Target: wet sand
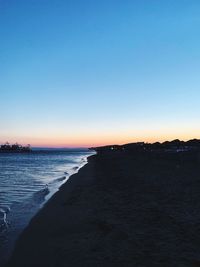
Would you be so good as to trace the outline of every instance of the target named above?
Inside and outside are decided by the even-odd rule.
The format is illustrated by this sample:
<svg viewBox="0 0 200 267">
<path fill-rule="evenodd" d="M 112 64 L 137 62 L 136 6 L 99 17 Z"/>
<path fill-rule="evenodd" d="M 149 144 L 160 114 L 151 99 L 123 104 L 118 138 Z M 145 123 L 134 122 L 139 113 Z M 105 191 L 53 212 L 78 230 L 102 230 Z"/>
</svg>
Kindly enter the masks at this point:
<svg viewBox="0 0 200 267">
<path fill-rule="evenodd" d="M 73 267 L 85 266 L 90 267 L 101 266 L 105 267 L 154 266 L 168 267 L 200 266 L 200 163 L 198 157 L 177 154 L 171 155 L 147 153 L 137 154 L 121 151 L 106 152 L 90 157 L 89 163 L 80 170 L 78 174 L 72 176 L 33 219 L 18 240 L 15 250 L 8 266 L 13 267 L 41 267 Z"/>
</svg>

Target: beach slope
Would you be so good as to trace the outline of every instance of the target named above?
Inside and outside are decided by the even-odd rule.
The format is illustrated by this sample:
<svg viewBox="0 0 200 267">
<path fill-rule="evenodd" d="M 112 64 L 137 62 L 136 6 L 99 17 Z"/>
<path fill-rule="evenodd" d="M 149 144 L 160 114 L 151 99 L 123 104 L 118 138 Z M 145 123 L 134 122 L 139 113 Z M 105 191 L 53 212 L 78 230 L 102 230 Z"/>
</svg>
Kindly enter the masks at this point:
<svg viewBox="0 0 200 267">
<path fill-rule="evenodd" d="M 136 154 L 123 151 L 105 151 L 89 158 L 89 163 L 80 170 L 78 174 L 73 175 L 34 218 L 18 240 L 16 247 L 8 265 L 10 267 L 46 267 L 57 267 L 102 266 L 107 267 L 148 266 L 182 266 L 200 266 L 200 195 L 199 191 L 200 185 L 200 169 L 198 159 L 194 157 L 180 156 L 180 154 L 169 155 L 148 153 Z"/>
</svg>

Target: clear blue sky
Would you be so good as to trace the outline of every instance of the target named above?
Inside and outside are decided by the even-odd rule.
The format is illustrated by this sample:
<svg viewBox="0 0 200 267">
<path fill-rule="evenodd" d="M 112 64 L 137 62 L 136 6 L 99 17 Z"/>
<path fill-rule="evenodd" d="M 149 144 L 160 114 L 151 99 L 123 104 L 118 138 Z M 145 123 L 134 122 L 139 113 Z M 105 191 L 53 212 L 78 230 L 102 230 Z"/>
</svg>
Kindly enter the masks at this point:
<svg viewBox="0 0 200 267">
<path fill-rule="evenodd" d="M 188 0 L 170 0 L 166 1 L 156 0 L 112 0 L 69 0 L 0 0 L 0 142 L 9 141 L 17 141 L 34 145 L 69 146 L 91 145 L 113 143 L 122 143 L 140 140 L 151 141 L 178 138 L 183 139 L 200 138 L 200 15 L 200 1 Z"/>
</svg>

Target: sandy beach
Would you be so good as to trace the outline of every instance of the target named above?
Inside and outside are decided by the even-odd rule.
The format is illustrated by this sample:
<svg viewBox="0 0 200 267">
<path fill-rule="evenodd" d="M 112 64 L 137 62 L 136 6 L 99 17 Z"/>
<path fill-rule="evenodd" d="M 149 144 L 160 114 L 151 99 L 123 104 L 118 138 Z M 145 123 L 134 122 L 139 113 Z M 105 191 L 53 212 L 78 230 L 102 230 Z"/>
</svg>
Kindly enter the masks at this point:
<svg viewBox="0 0 200 267">
<path fill-rule="evenodd" d="M 7 266 L 12 267 L 46 267 L 55 267 L 102 266 L 107 267 L 148 266 L 167 266 L 171 267 L 200 266 L 200 195 L 199 191 L 200 185 L 200 169 L 199 160 L 196 154 L 187 156 L 183 153 L 170 154 L 160 153 L 155 154 L 151 153 L 136 154 L 124 151 L 105 151 L 89 158 L 89 163 L 80 170 L 78 174 L 73 175 L 50 200 L 40 212 L 36 215 L 20 237 L 16 245 L 12 258 Z"/>
</svg>

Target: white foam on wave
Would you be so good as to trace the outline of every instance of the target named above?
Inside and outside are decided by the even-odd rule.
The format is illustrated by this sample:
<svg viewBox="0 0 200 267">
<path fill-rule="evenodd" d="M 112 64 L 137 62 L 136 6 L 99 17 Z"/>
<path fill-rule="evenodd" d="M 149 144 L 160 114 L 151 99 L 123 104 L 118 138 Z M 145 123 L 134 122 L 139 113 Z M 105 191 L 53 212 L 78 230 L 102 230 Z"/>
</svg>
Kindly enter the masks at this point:
<svg viewBox="0 0 200 267">
<path fill-rule="evenodd" d="M 45 200 L 46 194 L 47 196 L 50 192 L 48 185 L 46 184 L 44 188 L 40 190 L 35 193 L 34 192 L 33 198 L 35 202 L 43 202 Z"/>
<path fill-rule="evenodd" d="M 53 182 L 55 182 L 64 181 L 66 178 L 66 176 L 62 176 L 64 177 L 60 177 L 54 180 Z"/>
<path fill-rule="evenodd" d="M 0 215 L 3 215 L 1 216 L 0 217 L 0 227 L 4 227 L 8 228 L 7 215 L 10 211 L 10 208 L 6 206 L 7 207 L 0 207 Z"/>
</svg>

